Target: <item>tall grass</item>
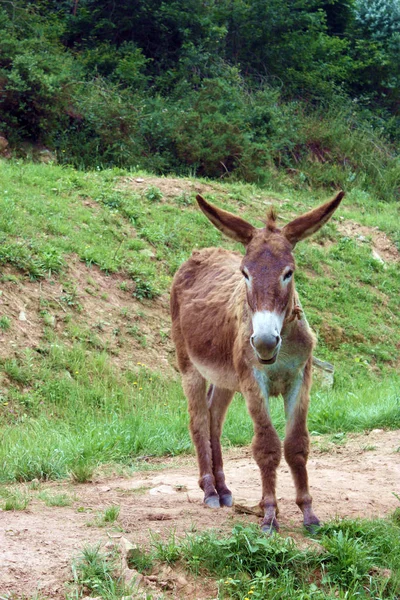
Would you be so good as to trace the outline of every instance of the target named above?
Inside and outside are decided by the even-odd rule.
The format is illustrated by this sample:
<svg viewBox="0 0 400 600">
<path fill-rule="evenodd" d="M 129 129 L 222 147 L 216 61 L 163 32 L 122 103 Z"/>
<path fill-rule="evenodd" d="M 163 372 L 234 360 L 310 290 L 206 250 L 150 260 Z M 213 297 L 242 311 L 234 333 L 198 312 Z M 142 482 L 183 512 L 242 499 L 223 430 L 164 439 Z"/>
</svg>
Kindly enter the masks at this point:
<svg viewBox="0 0 400 600">
<path fill-rule="evenodd" d="M 140 457 L 175 455 L 192 451 L 185 398 L 179 381 L 165 379 L 140 364 L 136 370 L 121 371 L 112 365 L 106 354 L 88 351 L 83 344 L 76 343 L 71 347 L 52 344 L 46 357 L 26 352 L 24 361 L 13 361 L 13 371 L 7 370 L 16 379 L 23 377 L 32 387 L 23 393 L 17 385 L 9 391 L 9 403 L 1 408 L 6 422 L 0 429 L 2 440 L 0 451 L 0 481 L 22 481 L 34 479 L 55 479 L 69 475 L 78 480 L 83 471 L 83 480 L 88 479 L 99 464 L 117 462 L 134 467 Z M 395 380 L 389 380 L 372 389 L 369 381 L 358 381 L 359 389 L 352 391 L 316 391 L 312 398 L 309 420 L 310 430 L 320 433 L 344 431 L 360 431 L 375 427 L 400 428 L 399 396 Z M 252 425 L 242 398 L 238 395 L 234 400 L 227 417 L 223 437 L 224 445 L 239 445 L 251 443 Z M 283 401 L 278 398 L 271 401 L 272 419 L 280 434 L 284 433 Z"/>
</svg>

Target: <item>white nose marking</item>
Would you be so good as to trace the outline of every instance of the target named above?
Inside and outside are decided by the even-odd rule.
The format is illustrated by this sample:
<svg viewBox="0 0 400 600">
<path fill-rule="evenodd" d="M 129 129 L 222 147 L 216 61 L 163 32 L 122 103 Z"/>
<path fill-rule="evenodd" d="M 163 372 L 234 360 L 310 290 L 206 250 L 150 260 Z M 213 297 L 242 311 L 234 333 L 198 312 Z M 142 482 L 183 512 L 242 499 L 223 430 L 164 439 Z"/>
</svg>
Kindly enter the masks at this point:
<svg viewBox="0 0 400 600">
<path fill-rule="evenodd" d="M 253 332 L 255 336 L 273 335 L 280 336 L 281 331 L 284 319 L 284 313 L 280 314 L 274 311 L 257 311 L 252 318 Z"/>
</svg>

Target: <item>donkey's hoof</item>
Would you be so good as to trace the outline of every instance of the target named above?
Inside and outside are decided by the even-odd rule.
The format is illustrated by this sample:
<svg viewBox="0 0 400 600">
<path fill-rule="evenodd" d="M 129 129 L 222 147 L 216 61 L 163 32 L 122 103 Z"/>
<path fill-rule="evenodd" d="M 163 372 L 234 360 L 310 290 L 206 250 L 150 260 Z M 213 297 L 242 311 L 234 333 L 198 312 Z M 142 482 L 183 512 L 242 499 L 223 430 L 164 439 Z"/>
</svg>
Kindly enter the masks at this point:
<svg viewBox="0 0 400 600">
<path fill-rule="evenodd" d="M 269 536 L 270 536 L 279 532 L 279 525 L 275 517 L 272 520 L 268 521 L 263 521 L 261 525 L 261 528 L 262 532 Z"/>
<path fill-rule="evenodd" d="M 220 508 L 220 500 L 218 495 L 212 495 L 204 499 L 204 504 L 209 507 L 212 508 Z"/>
<path fill-rule="evenodd" d="M 219 497 L 221 507 L 232 507 L 233 505 L 233 496 L 230 494 L 224 494 Z"/>
<path fill-rule="evenodd" d="M 311 522 L 304 522 L 304 527 L 307 531 L 309 533 L 313 535 L 317 534 L 321 527 L 321 524 L 318 519 L 316 519 Z"/>
</svg>

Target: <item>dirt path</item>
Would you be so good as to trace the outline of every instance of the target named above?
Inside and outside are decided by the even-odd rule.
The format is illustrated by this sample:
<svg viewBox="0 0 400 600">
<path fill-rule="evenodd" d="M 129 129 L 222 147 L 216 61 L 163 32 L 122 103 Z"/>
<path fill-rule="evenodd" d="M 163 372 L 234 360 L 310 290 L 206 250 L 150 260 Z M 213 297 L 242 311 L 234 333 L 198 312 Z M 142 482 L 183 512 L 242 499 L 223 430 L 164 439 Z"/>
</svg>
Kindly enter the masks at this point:
<svg viewBox="0 0 400 600">
<path fill-rule="evenodd" d="M 134 542 L 149 544 L 149 532 L 157 532 L 164 536 L 175 530 L 177 535 L 213 527 L 228 531 L 234 522 L 258 522 L 257 517 L 234 513 L 233 509 L 210 510 L 201 506 L 202 494 L 197 485 L 197 469 L 194 456 L 166 460 L 161 469 L 137 473 L 129 478 L 113 477 L 88 484 L 74 485 L 67 483 L 43 484 L 40 489 L 50 495 L 65 493 L 74 498 L 73 504 L 68 507 L 48 507 L 37 498 L 38 492 L 30 490 L 32 499 L 26 511 L 0 511 L 0 598 L 29 598 L 37 592 L 41 598 L 65 598 L 65 583 L 71 580 L 71 562 L 85 545 L 93 545 L 98 542 L 104 543 L 124 535 Z M 326 437 L 313 437 L 309 471 L 316 512 L 324 520 L 336 517 L 375 517 L 387 515 L 400 505 L 393 493 L 400 494 L 400 432 L 375 430 L 368 435 L 347 435 L 343 440 Z M 226 476 L 237 503 L 253 506 L 259 501 L 260 485 L 258 469 L 253 460 L 249 447 L 225 451 Z M 282 535 L 298 534 L 302 517 L 293 501 L 294 491 L 287 465 L 283 461 L 279 470 L 278 491 Z M 113 505 L 120 505 L 119 528 L 93 526 L 97 513 Z"/>
</svg>

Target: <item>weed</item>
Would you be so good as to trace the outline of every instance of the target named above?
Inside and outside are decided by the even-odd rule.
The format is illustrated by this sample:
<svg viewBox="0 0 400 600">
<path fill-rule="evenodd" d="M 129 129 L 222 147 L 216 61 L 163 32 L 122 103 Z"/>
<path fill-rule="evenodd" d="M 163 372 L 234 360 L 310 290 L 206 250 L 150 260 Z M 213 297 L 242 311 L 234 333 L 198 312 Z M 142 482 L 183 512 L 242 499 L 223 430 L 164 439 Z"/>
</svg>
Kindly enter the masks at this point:
<svg viewBox="0 0 400 600">
<path fill-rule="evenodd" d="M 153 538 L 151 551 L 143 556 L 139 555 L 139 564 L 159 562 L 174 563 L 178 561 L 188 570 L 198 575 L 209 575 L 219 579 L 219 593 L 221 598 L 264 600 L 265 598 L 295 600 L 361 597 L 395 598 L 400 589 L 399 528 L 388 521 L 378 520 L 374 521 L 345 521 L 328 523 L 323 530 L 318 546 L 311 544 L 306 548 L 297 546 L 293 539 L 275 536 L 267 538 L 254 526 L 235 526 L 230 535 L 223 537 L 213 530 L 197 535 L 188 535 L 179 542 L 173 534 L 166 542 Z"/>
<path fill-rule="evenodd" d="M 114 523 L 118 518 L 120 511 L 120 506 L 111 506 L 106 509 L 105 510 L 102 518 L 105 523 Z"/>
<path fill-rule="evenodd" d="M 147 345 L 146 336 L 142 333 L 139 326 L 137 325 L 133 325 L 127 328 L 127 333 L 135 338 L 144 349 Z"/>
<path fill-rule="evenodd" d="M 151 186 L 147 187 L 144 193 L 145 198 L 151 202 L 156 202 L 160 201 L 163 197 L 163 195 L 161 191 L 158 187 L 154 186 Z"/>
<path fill-rule="evenodd" d="M 11 322 L 10 318 L 4 315 L 0 317 L 0 330 L 5 331 L 9 330 L 11 326 Z"/>
<path fill-rule="evenodd" d="M 99 545 L 92 547 L 87 547 L 83 550 L 81 555 L 73 564 L 72 570 L 75 584 L 79 592 L 112 600 L 128 595 L 132 592 L 132 586 L 127 586 L 121 576 L 116 554 L 102 552 Z"/>
<path fill-rule="evenodd" d="M 31 499 L 31 496 L 25 488 L 5 488 L 0 490 L 0 497 L 3 498 L 3 510 L 8 511 L 22 511 L 26 509 Z"/>
<path fill-rule="evenodd" d="M 141 573 L 147 573 L 152 570 L 153 566 L 154 566 L 155 562 L 151 555 L 148 552 L 138 549 L 129 557 L 128 564 L 129 568 L 135 569 Z"/>
<path fill-rule="evenodd" d="M 135 283 L 135 288 L 133 294 L 133 296 L 139 300 L 147 299 L 151 299 L 155 298 L 158 294 L 158 292 L 149 281 L 145 281 L 142 277 L 138 276 L 132 278 Z"/>
<path fill-rule="evenodd" d="M 53 495 L 46 491 L 44 491 L 38 494 L 38 498 L 45 502 L 46 506 L 53 507 L 62 507 L 71 506 L 74 500 L 67 494 L 63 493 L 53 494 Z"/>
<path fill-rule="evenodd" d="M 82 483 L 91 482 L 95 468 L 90 462 L 86 462 L 84 458 L 83 458 L 76 462 L 76 463 L 73 467 L 70 472 L 71 480 L 72 478 L 73 483 Z"/>
</svg>

